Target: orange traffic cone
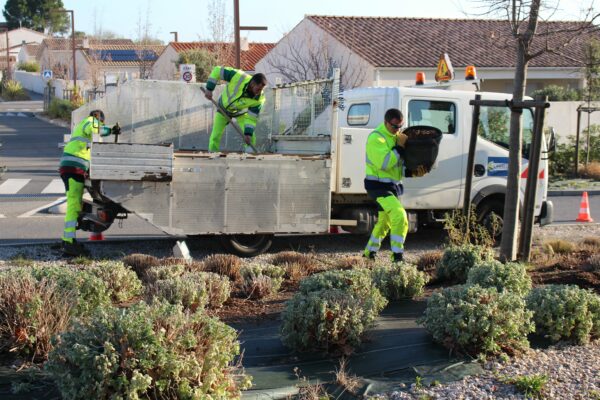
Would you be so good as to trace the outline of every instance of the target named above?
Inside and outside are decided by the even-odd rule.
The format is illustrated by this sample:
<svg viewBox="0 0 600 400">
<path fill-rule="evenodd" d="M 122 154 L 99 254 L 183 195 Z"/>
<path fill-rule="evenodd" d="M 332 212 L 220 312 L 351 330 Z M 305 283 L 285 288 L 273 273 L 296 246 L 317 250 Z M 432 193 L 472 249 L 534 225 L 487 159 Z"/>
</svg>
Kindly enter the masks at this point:
<svg viewBox="0 0 600 400">
<path fill-rule="evenodd" d="M 89 237 L 89 240 L 92 241 L 100 241 L 104 240 L 104 237 L 102 233 L 100 232 L 92 232 Z"/>
<path fill-rule="evenodd" d="M 576 220 L 578 222 L 593 222 L 593 220 L 590 214 L 589 201 L 587 192 L 583 192 L 583 193 L 580 205 L 580 209 L 579 214 Z"/>
</svg>

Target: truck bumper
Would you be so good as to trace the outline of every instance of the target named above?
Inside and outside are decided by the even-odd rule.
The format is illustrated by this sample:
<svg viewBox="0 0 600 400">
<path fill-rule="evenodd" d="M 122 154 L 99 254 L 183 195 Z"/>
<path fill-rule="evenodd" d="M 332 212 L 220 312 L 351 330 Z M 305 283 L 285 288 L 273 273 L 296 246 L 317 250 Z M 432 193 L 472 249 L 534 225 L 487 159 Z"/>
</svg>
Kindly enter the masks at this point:
<svg viewBox="0 0 600 400">
<path fill-rule="evenodd" d="M 553 221 L 554 212 L 553 205 L 552 201 L 544 201 L 542 204 L 541 211 L 539 216 L 539 220 L 540 226 L 548 225 L 552 223 Z"/>
</svg>

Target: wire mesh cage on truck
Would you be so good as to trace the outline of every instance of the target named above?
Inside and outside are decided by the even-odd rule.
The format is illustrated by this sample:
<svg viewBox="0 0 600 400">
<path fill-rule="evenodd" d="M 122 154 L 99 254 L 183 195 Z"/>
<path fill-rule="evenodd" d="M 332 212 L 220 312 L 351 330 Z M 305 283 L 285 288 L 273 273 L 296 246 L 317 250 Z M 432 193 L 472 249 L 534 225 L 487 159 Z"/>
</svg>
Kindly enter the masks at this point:
<svg viewBox="0 0 600 400">
<path fill-rule="evenodd" d="M 330 225 L 332 164 L 330 154 L 332 135 L 336 120 L 334 100 L 337 96 L 335 80 L 324 80 L 266 89 L 267 99 L 256 129 L 258 154 L 241 154 L 242 144 L 238 134 L 228 129 L 223 138 L 221 154 L 206 152 L 215 110 L 198 85 L 175 82 L 131 81 L 73 112 L 73 122 L 82 119 L 93 109 L 104 109 L 108 125 L 118 122 L 123 129 L 118 143 L 93 143 L 90 178 L 87 185 L 97 206 L 105 210 L 113 206 L 127 213 L 135 213 L 167 233 L 173 235 L 225 235 L 230 249 L 242 255 L 251 255 L 266 249 L 267 239 L 274 234 L 327 232 Z M 294 147 L 285 138 L 295 138 Z"/>
</svg>

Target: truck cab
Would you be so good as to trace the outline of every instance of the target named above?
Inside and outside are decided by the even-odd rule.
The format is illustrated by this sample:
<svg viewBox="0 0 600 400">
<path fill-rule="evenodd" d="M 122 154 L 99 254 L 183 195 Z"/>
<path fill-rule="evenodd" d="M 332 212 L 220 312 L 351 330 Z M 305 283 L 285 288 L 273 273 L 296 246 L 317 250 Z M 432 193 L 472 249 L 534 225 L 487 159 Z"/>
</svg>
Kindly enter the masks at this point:
<svg viewBox="0 0 600 400">
<path fill-rule="evenodd" d="M 437 160 L 429 174 L 418 178 L 404 178 L 402 202 L 409 213 L 413 232 L 418 224 L 442 219 L 445 212 L 461 208 L 464 200 L 464 187 L 472 119 L 472 107 L 468 103 L 475 98 L 474 91 L 412 87 L 374 87 L 353 89 L 344 93 L 344 107 L 338 114 L 337 168 L 334 198 L 341 199 L 337 208 L 343 218 L 362 214 L 355 210 L 351 213 L 343 204 L 345 199 L 352 197 L 355 204 L 359 198 L 367 199 L 363 185 L 365 148 L 367 137 L 383 120 L 384 112 L 390 108 L 399 108 L 404 116 L 404 126 L 427 125 L 439 128 L 443 134 Z M 481 106 L 471 199 L 478 212 L 479 219 L 484 222 L 493 214 L 502 217 L 508 170 L 510 108 Z M 542 156 L 538 173 L 539 179 L 536 196 L 536 219 L 542 224 L 549 224 L 552 220 L 552 204 L 547 201 L 548 165 L 547 157 Z M 528 161 L 533 127 L 533 111 L 527 108 L 523 113 L 522 127 L 523 131 L 522 177 L 526 178 Z M 512 95 L 499 93 L 477 92 L 485 100 L 510 100 Z M 521 196 L 524 195 L 526 179 L 521 182 Z M 548 151 L 544 139 L 542 154 Z M 361 230 L 370 228 L 365 226 Z"/>
</svg>

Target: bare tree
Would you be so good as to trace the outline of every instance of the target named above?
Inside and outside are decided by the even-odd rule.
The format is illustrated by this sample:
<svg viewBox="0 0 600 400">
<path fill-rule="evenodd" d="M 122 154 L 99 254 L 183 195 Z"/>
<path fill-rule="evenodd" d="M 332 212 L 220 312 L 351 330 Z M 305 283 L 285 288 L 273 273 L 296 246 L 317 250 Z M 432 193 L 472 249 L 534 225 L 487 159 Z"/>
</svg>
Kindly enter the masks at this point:
<svg viewBox="0 0 600 400">
<path fill-rule="evenodd" d="M 531 60 L 546 53 L 551 53 L 568 57 L 564 51 L 576 38 L 585 33 L 595 29 L 593 23 L 597 16 L 592 14 L 592 8 L 589 8 L 583 20 L 576 24 L 546 24 L 540 29 L 540 22 L 551 17 L 557 11 L 558 1 L 545 0 L 482 0 L 481 3 L 489 7 L 486 13 L 503 17 L 507 20 L 509 34 L 499 38 L 498 42 L 500 46 L 512 47 L 515 51 L 515 70 L 513 96 L 513 102 L 522 101 L 525 93 L 528 66 Z M 518 233 L 519 197 L 522 145 L 522 135 L 521 110 L 514 108 L 511 113 L 510 128 L 508 180 L 503 218 L 503 224 L 502 239 L 500 247 L 500 257 L 504 260 L 512 260 L 516 259 Z"/>
<path fill-rule="evenodd" d="M 267 63 L 273 72 L 282 76 L 286 82 L 292 82 L 325 78 L 329 76 L 333 68 L 339 68 L 341 84 L 346 90 L 360 85 L 365 81 L 368 66 L 354 57 L 354 53 L 347 47 L 337 46 L 328 36 L 318 35 L 307 29 L 303 29 L 300 40 L 288 35 L 267 57 Z"/>
<path fill-rule="evenodd" d="M 234 47 L 233 43 L 234 31 L 232 18 L 226 14 L 225 0 L 211 0 L 208 9 L 208 25 L 210 32 L 208 41 L 216 43 L 210 51 L 215 56 L 217 65 L 224 65 L 232 62 L 234 53 Z"/>
<path fill-rule="evenodd" d="M 150 6 L 150 2 L 148 2 L 144 20 L 143 22 L 141 11 L 138 17 L 137 31 L 138 29 L 135 51 L 137 60 L 139 67 L 139 79 L 149 79 L 155 59 L 154 54 L 153 45 L 161 44 L 163 42 L 152 37 L 151 30 L 150 15 L 151 11 Z"/>
</svg>

